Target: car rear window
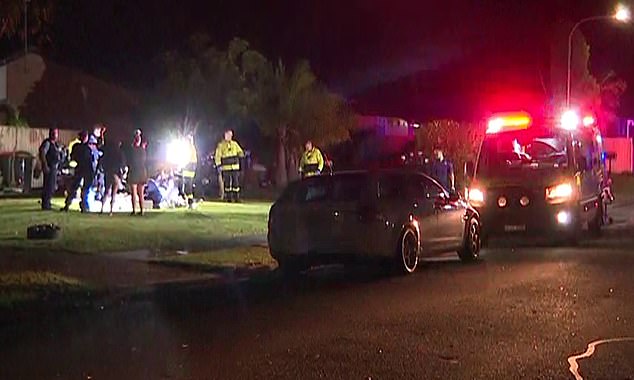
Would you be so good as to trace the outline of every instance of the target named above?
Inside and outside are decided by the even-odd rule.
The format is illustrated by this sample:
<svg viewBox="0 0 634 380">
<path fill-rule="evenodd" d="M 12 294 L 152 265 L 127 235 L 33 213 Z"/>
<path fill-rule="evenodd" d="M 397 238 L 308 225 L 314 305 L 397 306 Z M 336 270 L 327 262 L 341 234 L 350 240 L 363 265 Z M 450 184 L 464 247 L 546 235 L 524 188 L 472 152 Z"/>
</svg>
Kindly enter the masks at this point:
<svg viewBox="0 0 634 380">
<path fill-rule="evenodd" d="M 305 180 L 301 182 L 297 194 L 296 201 L 301 203 L 322 201 L 327 199 L 329 195 L 329 181 L 327 181 L 325 177 L 317 177 Z"/>
<path fill-rule="evenodd" d="M 288 185 L 282 193 L 278 200 L 280 202 L 294 202 L 296 199 L 300 185 L 300 183 L 298 182 L 293 182 L 288 184 Z"/>
</svg>

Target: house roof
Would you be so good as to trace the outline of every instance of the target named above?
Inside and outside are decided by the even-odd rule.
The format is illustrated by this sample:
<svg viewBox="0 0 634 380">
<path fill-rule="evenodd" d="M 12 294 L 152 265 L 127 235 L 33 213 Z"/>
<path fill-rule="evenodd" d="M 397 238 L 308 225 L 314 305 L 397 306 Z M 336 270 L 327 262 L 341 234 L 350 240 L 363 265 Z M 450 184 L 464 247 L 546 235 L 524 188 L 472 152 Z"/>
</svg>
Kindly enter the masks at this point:
<svg viewBox="0 0 634 380">
<path fill-rule="evenodd" d="M 30 125 L 37 127 L 48 127 L 52 125 L 56 125 L 62 128 L 79 129 L 91 129 L 96 123 L 104 123 L 109 127 L 110 135 L 117 137 L 128 137 L 130 131 L 134 129 L 134 122 L 139 106 L 139 101 L 135 94 L 121 86 L 111 83 L 69 67 L 61 65 L 44 58 L 46 68 L 20 108 L 21 115 L 27 119 Z M 10 62 L 23 57 L 25 53 L 20 53 L 4 60 Z"/>
</svg>

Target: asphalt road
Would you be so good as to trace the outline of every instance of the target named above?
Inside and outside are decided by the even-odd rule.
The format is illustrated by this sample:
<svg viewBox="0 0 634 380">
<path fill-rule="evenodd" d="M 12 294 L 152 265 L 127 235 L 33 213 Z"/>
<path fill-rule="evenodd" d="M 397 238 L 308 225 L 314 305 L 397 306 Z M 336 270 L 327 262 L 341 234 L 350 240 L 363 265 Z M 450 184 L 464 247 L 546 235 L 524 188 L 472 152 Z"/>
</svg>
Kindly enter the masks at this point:
<svg viewBox="0 0 634 380">
<path fill-rule="evenodd" d="M 634 207 L 615 211 L 616 222 L 602 238 L 574 248 L 557 248 L 505 242 L 485 251 L 481 263 L 463 266 L 452 256 L 431 262 L 411 277 L 387 277 L 370 267 L 346 271 L 334 267 L 317 270 L 291 281 L 268 275 L 224 287 L 164 288 L 150 300 L 57 317 L 43 317 L 39 323 L 0 328 L 0 379 L 345 379 L 576 379 L 568 367 L 578 365 L 578 379 L 634 379 L 634 339 L 634 312 Z"/>
</svg>

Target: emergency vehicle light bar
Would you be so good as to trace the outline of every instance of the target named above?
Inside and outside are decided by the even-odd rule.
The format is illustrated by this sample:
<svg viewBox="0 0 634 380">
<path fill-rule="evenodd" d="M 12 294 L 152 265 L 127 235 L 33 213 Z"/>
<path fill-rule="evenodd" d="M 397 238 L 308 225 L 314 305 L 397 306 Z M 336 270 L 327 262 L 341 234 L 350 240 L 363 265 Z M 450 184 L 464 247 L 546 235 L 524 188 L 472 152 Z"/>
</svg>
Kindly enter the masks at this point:
<svg viewBox="0 0 634 380">
<path fill-rule="evenodd" d="M 532 120 L 529 114 L 522 112 L 518 113 L 513 113 L 499 114 L 494 116 L 489 119 L 486 132 L 488 134 L 492 134 L 509 131 L 520 130 L 526 129 L 531 125 Z"/>
<path fill-rule="evenodd" d="M 581 118 L 578 112 L 574 110 L 567 110 L 562 114 L 559 127 L 569 131 L 573 131 L 577 129 L 581 126 L 586 127 L 591 127 L 596 125 L 596 118 L 592 115 L 587 115 Z"/>
</svg>

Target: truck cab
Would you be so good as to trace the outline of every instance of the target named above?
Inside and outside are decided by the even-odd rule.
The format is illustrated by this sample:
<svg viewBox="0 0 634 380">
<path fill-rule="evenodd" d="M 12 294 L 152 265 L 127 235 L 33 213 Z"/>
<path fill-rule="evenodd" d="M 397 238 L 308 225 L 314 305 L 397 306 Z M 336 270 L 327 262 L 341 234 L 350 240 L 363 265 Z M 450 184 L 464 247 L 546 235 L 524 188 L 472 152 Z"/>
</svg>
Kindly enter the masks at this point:
<svg viewBox="0 0 634 380">
<path fill-rule="evenodd" d="M 485 136 L 475 163 L 466 163 L 465 169 L 468 185 L 465 194 L 468 201 L 481 214 L 482 232 L 484 239 L 494 236 L 512 235 L 551 236 L 562 237 L 575 244 L 584 228 L 595 234 L 599 234 L 603 221 L 603 187 L 605 172 L 602 139 L 594 117 L 590 115 L 582 117 L 574 111 L 568 111 L 558 120 L 546 118 L 537 119 L 526 113 L 498 114 L 489 119 Z"/>
</svg>

